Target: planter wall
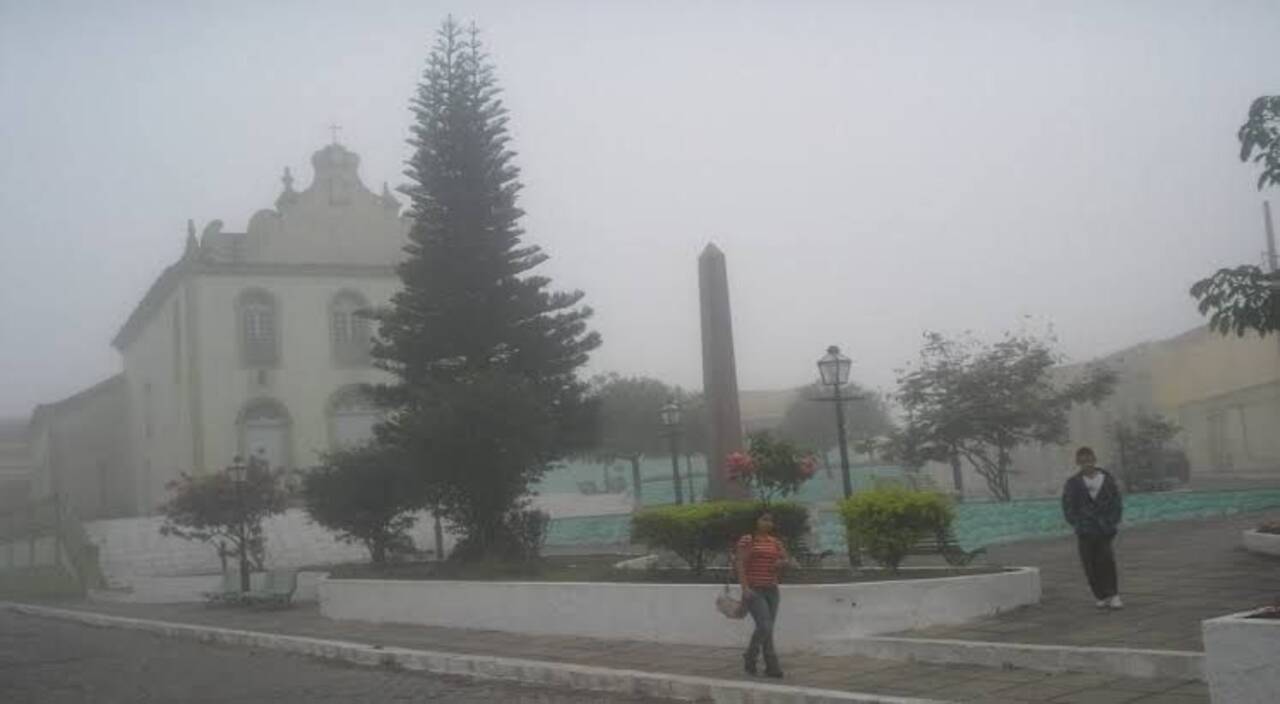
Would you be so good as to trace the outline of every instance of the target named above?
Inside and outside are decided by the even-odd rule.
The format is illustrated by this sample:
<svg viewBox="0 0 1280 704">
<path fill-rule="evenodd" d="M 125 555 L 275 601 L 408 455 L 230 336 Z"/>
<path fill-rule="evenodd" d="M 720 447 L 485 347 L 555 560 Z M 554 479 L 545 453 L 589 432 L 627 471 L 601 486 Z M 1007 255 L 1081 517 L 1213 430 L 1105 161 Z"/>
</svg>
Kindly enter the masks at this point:
<svg viewBox="0 0 1280 704">
<path fill-rule="evenodd" d="M 220 591 L 222 583 L 222 575 L 200 575 L 181 577 L 136 577 L 128 581 L 127 589 L 91 591 L 90 596 L 94 601 L 157 604 L 203 602 L 205 593 Z M 315 603 L 318 599 L 318 585 L 327 573 L 303 571 L 298 574 L 297 589 L 292 600 L 296 603 Z M 261 579 L 263 573 L 253 573 L 251 585 Z"/>
<path fill-rule="evenodd" d="M 1280 556 L 1280 535 L 1264 533 L 1254 530 L 1248 530 L 1243 532 L 1242 540 L 1244 548 L 1251 552 L 1275 556 Z"/>
<path fill-rule="evenodd" d="M 503 631 L 534 635 L 552 634 L 704 645 L 741 646 L 752 629 L 750 618 L 739 621 L 726 620 L 713 606 L 721 586 L 626 583 L 578 583 L 373 580 L 325 579 L 319 589 L 321 614 L 333 619 L 400 623 Z M 956 624 L 1040 601 L 1039 571 L 1029 567 L 1001 573 L 959 577 L 827 585 L 783 585 L 777 636 L 778 648 L 791 651 L 815 648 L 820 641 L 885 633 L 933 625 Z"/>
<path fill-rule="evenodd" d="M 1252 611 L 1203 621 L 1202 625 L 1205 650 L 1205 667 L 1213 704 L 1274 704 L 1280 694 L 1280 619 L 1261 619 L 1247 618 Z"/>
</svg>

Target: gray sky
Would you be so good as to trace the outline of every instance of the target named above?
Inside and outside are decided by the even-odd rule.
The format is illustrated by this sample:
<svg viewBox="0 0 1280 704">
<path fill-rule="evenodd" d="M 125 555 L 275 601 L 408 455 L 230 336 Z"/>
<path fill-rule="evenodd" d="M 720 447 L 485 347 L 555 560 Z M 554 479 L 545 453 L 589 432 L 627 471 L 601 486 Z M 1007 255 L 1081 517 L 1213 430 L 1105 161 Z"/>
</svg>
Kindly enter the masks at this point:
<svg viewBox="0 0 1280 704">
<path fill-rule="evenodd" d="M 363 157 L 361 173 L 369 187 L 403 183 L 409 100 L 438 23 L 450 10 L 481 25 L 507 95 L 523 179 L 528 237 L 553 255 L 545 270 L 561 288 L 584 288 L 605 341 L 592 370 L 646 374 L 691 387 L 701 386 L 695 255 L 712 239 L 728 253 L 741 386 L 749 389 L 808 383 L 825 345 L 839 343 L 855 358 L 855 375 L 872 386 L 891 387 L 895 369 L 913 358 L 925 329 L 996 336 L 1031 315 L 1037 329 L 1052 323 L 1072 360 L 1186 330 L 1200 320 L 1186 291 L 1192 280 L 1222 265 L 1259 261 L 1263 235 L 1254 169 L 1238 162 L 1235 132 L 1254 96 L 1280 92 L 1280 64 L 1274 60 L 1280 5 L 1273 2 L 511 2 L 79 2 L 0 0 L 0 298 L 7 310 L 0 334 L 0 415 L 25 414 L 34 403 L 58 400 L 120 369 L 109 340 L 156 275 L 182 251 L 186 220 L 222 219 L 233 232 L 276 198 L 284 165 L 308 183 L 310 154 L 328 141 L 328 123 L 342 124 L 341 141 Z"/>
</svg>

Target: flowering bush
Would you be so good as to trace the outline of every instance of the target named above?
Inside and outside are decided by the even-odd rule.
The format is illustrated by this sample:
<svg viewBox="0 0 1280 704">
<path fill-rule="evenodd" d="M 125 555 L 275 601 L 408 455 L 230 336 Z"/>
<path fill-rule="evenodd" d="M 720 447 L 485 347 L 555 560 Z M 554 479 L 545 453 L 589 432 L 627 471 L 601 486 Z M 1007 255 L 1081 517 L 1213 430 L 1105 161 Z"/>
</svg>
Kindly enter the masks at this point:
<svg viewBox="0 0 1280 704">
<path fill-rule="evenodd" d="M 802 484 L 816 473 L 817 461 L 813 454 L 799 449 L 790 442 L 773 438 L 768 432 L 754 433 L 749 437 L 747 451 L 731 453 L 726 459 L 725 470 L 729 479 L 745 486 L 762 502 L 767 503 L 776 497 L 781 498 L 796 493 Z"/>
</svg>

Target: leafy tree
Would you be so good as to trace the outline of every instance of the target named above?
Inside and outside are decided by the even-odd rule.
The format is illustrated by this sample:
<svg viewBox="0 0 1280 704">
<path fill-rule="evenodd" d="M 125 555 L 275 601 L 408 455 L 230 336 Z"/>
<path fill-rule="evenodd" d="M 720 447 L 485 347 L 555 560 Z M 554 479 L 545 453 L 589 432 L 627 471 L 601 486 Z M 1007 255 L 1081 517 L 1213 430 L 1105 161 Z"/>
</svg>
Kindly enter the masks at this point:
<svg viewBox="0 0 1280 704">
<path fill-rule="evenodd" d="M 340 450 L 326 454 L 322 465 L 306 474 L 301 485 L 306 513 L 313 521 L 336 533 L 341 541 L 362 543 L 369 551 L 373 564 L 385 563 L 389 553 L 410 543 L 407 532 L 417 521 L 415 513 L 424 503 L 423 478 L 407 470 L 402 453 L 397 449 L 372 442 L 353 448 Z"/>
<path fill-rule="evenodd" d="M 1169 443 L 1181 430 L 1177 425 L 1156 414 L 1143 413 L 1128 422 L 1123 421 L 1115 423 L 1110 430 L 1117 449 L 1120 475 L 1127 491 L 1140 491 L 1163 483 L 1170 477 L 1169 466 L 1171 457 Z"/>
<path fill-rule="evenodd" d="M 777 431 L 780 436 L 797 443 L 820 451 L 825 461 L 829 463 L 829 450 L 838 445 L 838 434 L 831 404 L 816 400 L 830 396 L 830 388 L 815 384 L 799 388 L 794 399 L 788 407 Z M 846 440 L 859 452 L 874 447 L 873 439 L 889 434 L 894 426 L 884 402 L 878 395 L 854 384 L 842 389 L 842 394 L 860 398 L 846 403 Z"/>
<path fill-rule="evenodd" d="M 226 471 L 196 477 L 183 473 L 179 480 L 169 482 L 166 487 L 172 495 L 159 509 L 164 519 L 159 531 L 163 535 L 213 544 L 217 547 L 221 559 L 245 555 L 257 570 L 265 569 L 265 538 L 262 525 L 264 518 L 284 512 L 286 505 L 286 494 L 282 487 L 282 472 L 270 470 L 265 463 L 254 458 L 249 461 L 243 486 L 238 487 Z"/>
<path fill-rule="evenodd" d="M 439 497 L 442 514 L 461 532 L 469 555 L 487 558 L 513 542 L 509 517 L 552 462 L 576 449 L 592 408 L 585 401 L 586 384 L 576 374 L 601 339 L 586 327 L 592 310 L 580 305 L 583 293 L 549 291 L 550 279 L 530 273 L 548 258 L 539 247 L 522 242 L 517 195 L 521 187 L 493 65 L 483 51 L 476 28 L 465 31 L 450 17 L 442 25 L 411 107 L 416 119 L 409 142 L 415 151 L 408 164 L 411 227 L 406 259 L 398 268 L 403 286 L 388 308 L 374 314 L 381 326 L 373 352 L 379 366 L 395 375 L 397 382 L 377 388 L 376 397 L 390 415 L 379 433 L 406 455 L 406 461 Z"/>
<path fill-rule="evenodd" d="M 1221 269 L 1212 275 L 1195 283 L 1189 292 L 1197 300 L 1200 314 L 1210 314 L 1210 329 L 1224 335 L 1235 333 L 1238 337 L 1252 331 L 1264 336 L 1280 330 L 1280 277 L 1252 264 Z M 1280 185 L 1280 96 L 1263 96 L 1256 99 L 1250 108 L 1247 120 L 1238 131 L 1241 161 L 1252 161 L 1262 166 L 1256 188 Z"/>
<path fill-rule="evenodd" d="M 960 491 L 960 460 L 967 460 L 984 479 L 993 496 L 1004 502 L 1012 498 L 1009 484 L 1010 452 L 1017 446 L 1029 443 L 1062 443 L 1067 439 L 1069 409 L 1076 403 L 1097 403 L 1112 392 L 1116 373 L 1099 365 L 1087 368 L 1078 378 L 1057 386 L 1049 373 L 1059 361 L 1048 341 L 1027 335 L 1008 335 L 996 344 L 982 345 L 971 339 L 951 341 L 936 333 L 928 333 L 918 367 L 900 374 L 898 398 L 907 414 L 907 424 L 894 440 L 895 457 L 914 467 L 929 461 L 950 462 Z"/>
<path fill-rule="evenodd" d="M 590 453 L 605 464 L 621 460 L 630 462 L 635 500 L 638 505 L 642 499 L 640 464 L 645 455 L 658 455 L 668 451 L 660 416 L 662 407 L 677 396 L 677 391 L 658 380 L 646 377 L 624 377 L 614 374 L 593 379 L 593 396 L 598 404 L 598 421 L 597 440 Z"/>
</svg>

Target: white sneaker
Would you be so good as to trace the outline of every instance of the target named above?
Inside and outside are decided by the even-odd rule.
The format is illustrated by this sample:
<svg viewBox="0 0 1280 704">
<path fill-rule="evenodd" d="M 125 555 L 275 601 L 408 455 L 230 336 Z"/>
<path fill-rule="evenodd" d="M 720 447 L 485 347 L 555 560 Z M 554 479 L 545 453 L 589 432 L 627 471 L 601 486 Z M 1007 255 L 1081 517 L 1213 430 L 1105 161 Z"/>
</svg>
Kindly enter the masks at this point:
<svg viewBox="0 0 1280 704">
<path fill-rule="evenodd" d="M 1107 602 L 1107 606 L 1112 609 L 1121 609 L 1125 607 L 1119 595 L 1113 595 Z"/>
<path fill-rule="evenodd" d="M 1096 601 L 1096 608 L 1101 609 L 1105 609 L 1109 607 L 1110 601 L 1109 599 L 1104 599 Z"/>
</svg>

